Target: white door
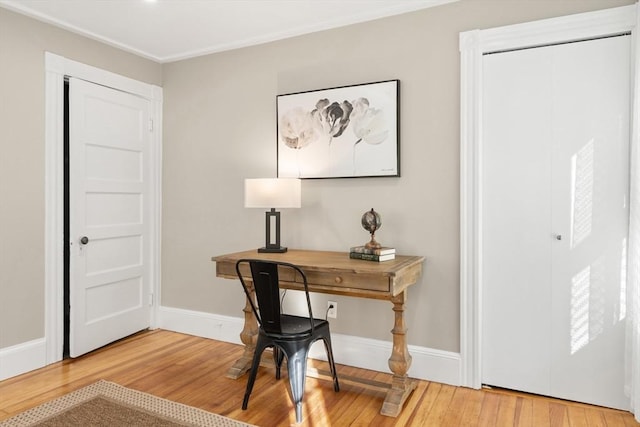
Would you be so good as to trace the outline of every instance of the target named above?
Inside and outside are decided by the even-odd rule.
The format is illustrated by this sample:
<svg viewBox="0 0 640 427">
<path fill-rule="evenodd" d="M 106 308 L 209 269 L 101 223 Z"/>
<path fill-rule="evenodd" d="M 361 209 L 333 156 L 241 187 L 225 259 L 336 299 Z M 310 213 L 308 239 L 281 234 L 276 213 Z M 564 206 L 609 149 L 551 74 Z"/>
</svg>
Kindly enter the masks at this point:
<svg viewBox="0 0 640 427">
<path fill-rule="evenodd" d="M 484 57 L 482 196 L 482 383 L 611 407 L 626 409 L 630 405 L 624 394 L 624 345 L 626 238 L 628 234 L 628 205 L 630 114 L 630 36 L 608 38 L 488 55 Z"/>
<path fill-rule="evenodd" d="M 75 357 L 148 327 L 150 323 L 149 254 L 149 231 L 145 221 L 149 214 L 149 182 L 150 104 L 148 100 L 120 91 L 72 78 L 69 83 L 70 177 L 70 356 Z"/>
</svg>

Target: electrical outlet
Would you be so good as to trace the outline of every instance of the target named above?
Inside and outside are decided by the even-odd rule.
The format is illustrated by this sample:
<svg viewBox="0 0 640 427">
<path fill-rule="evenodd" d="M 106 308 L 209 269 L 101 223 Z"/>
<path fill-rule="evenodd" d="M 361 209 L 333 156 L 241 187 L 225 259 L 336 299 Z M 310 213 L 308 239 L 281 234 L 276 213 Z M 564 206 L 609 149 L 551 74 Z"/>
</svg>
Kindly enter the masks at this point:
<svg viewBox="0 0 640 427">
<path fill-rule="evenodd" d="M 331 301 L 327 301 L 327 317 L 330 318 L 337 318 L 337 302 Z"/>
</svg>

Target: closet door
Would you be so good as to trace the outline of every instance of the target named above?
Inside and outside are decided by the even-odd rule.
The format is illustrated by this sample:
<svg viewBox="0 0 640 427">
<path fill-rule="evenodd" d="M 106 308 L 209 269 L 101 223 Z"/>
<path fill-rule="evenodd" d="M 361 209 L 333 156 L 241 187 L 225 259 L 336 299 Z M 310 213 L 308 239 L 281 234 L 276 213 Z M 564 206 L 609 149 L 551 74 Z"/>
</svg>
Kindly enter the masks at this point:
<svg viewBox="0 0 640 427">
<path fill-rule="evenodd" d="M 551 95 L 551 88 L 544 76 L 551 65 L 548 56 L 543 49 L 489 55 L 484 58 L 483 70 L 485 74 L 483 157 L 482 208 L 483 235 L 482 260 L 483 324 L 482 337 L 483 383 L 544 394 L 549 391 L 551 310 L 550 304 L 551 266 L 550 252 L 553 242 L 551 234 L 551 111 L 546 105 Z"/>
<path fill-rule="evenodd" d="M 618 408 L 628 408 L 628 401 L 624 395 L 624 276 L 628 214 L 630 74 L 630 36 L 620 36 L 602 39 L 488 55 L 483 60 L 484 78 L 482 192 L 482 383 Z"/>
</svg>

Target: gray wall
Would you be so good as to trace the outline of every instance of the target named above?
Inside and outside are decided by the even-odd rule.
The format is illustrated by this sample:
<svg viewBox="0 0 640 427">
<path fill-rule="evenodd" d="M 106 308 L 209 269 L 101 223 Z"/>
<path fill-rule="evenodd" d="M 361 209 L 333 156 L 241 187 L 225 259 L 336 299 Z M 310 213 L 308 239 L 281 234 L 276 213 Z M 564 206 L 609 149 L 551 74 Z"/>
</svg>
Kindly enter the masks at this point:
<svg viewBox="0 0 640 427">
<path fill-rule="evenodd" d="M 0 349 L 5 347 L 44 337 L 44 151 L 45 81 L 44 52 L 48 51 L 74 60 L 153 84 L 162 85 L 162 66 L 158 64 L 97 42 L 0 8 Z"/>
<path fill-rule="evenodd" d="M 369 238 L 359 224 L 361 214 L 373 206 L 382 216 L 384 224 L 376 236 L 383 244 L 397 247 L 401 253 L 424 255 L 427 259 L 422 280 L 410 290 L 407 317 L 410 343 L 458 352 L 459 328 L 459 165 L 459 68 L 458 35 L 461 31 L 498 26 L 629 4 L 633 0 L 465 0 L 454 4 L 258 46 L 161 65 L 0 8 L 0 349 L 44 336 L 44 50 L 164 88 L 164 133 L 162 305 L 239 317 L 243 303 L 238 283 L 214 278 L 213 255 L 260 246 L 264 240 L 263 210 L 242 208 L 242 182 L 246 177 L 271 177 L 276 175 L 275 127 L 275 98 L 277 94 L 395 78 L 401 80 L 401 117 L 402 178 L 304 180 L 302 209 L 283 211 L 283 242 L 291 247 L 342 251 Z M 339 316 L 331 328 L 341 333 L 388 340 L 392 319 L 390 303 L 331 297 L 339 302 Z M 315 296 L 317 307 L 324 307 L 325 296 Z"/>
<path fill-rule="evenodd" d="M 362 213 L 373 207 L 382 215 L 383 225 L 375 237 L 383 244 L 396 247 L 400 253 L 426 256 L 425 272 L 418 284 L 410 289 L 406 314 L 409 330 L 408 343 L 451 351 L 459 351 L 459 60 L 458 36 L 461 31 L 499 26 L 632 3 L 628 1 L 488 1 L 470 0 L 421 11 L 262 45 L 169 64 L 164 67 L 164 114 L 163 305 L 239 317 L 243 303 L 238 283 L 214 278 L 214 266 L 209 256 L 258 247 L 264 243 L 263 209 L 243 209 L 243 178 L 276 176 L 275 96 L 279 94 L 397 78 L 401 81 L 401 148 L 402 178 L 303 180 L 303 206 L 300 210 L 283 210 L 283 241 L 288 247 L 345 251 L 352 245 L 365 243 L 369 237 L 359 224 Z M 332 331 L 388 341 L 393 320 L 390 302 L 330 297 L 338 301 L 338 319 L 332 322 Z M 324 309 L 327 297 L 315 295 L 318 309 Z"/>
</svg>

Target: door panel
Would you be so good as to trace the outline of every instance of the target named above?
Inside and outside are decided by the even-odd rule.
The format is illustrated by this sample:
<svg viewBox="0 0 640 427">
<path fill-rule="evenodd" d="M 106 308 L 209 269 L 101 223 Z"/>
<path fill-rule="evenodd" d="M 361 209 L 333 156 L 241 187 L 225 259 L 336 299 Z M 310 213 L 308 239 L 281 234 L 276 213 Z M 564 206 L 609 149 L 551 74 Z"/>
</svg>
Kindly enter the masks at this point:
<svg viewBox="0 0 640 427">
<path fill-rule="evenodd" d="M 559 46 L 552 49 L 554 95 L 552 105 L 558 124 L 554 126 L 553 153 L 552 230 L 567 236 L 552 246 L 552 301 L 555 322 L 551 344 L 553 362 L 551 371 L 552 391 L 565 398 L 619 408 L 628 408 L 628 401 L 624 394 L 624 358 L 625 326 L 620 311 L 623 272 L 626 264 L 626 240 L 628 233 L 628 219 L 630 115 L 630 36 L 624 36 Z"/>
<path fill-rule="evenodd" d="M 551 140 L 552 111 L 544 106 L 552 90 L 547 79 L 541 77 L 548 73 L 550 62 L 543 51 L 533 50 L 526 55 L 520 55 L 516 52 L 485 57 L 484 63 L 486 95 L 483 102 L 485 137 L 483 141 L 484 161 L 482 165 L 483 187 L 483 243 L 482 252 L 483 284 L 483 346 L 482 351 L 483 367 L 482 374 L 484 383 L 520 390 L 523 382 L 529 392 L 547 394 L 549 387 L 549 332 L 551 324 L 548 302 L 551 276 L 549 254 L 551 242 L 550 228 L 551 206 L 548 190 L 551 185 L 551 146 L 540 142 Z M 512 56 L 524 56 L 515 61 Z"/>
<path fill-rule="evenodd" d="M 483 224 L 482 286 L 483 292 L 482 375 L 483 383 L 618 408 L 629 407 L 624 394 L 624 371 L 623 278 L 628 218 L 627 198 L 629 173 L 630 36 L 617 37 L 490 55 L 483 59 L 484 83 L 482 218 Z"/>
<path fill-rule="evenodd" d="M 148 327 L 150 319 L 148 265 L 149 261 L 148 230 L 144 220 L 149 214 L 148 198 L 150 133 L 148 129 L 150 102 L 136 96 L 76 79 L 70 79 L 70 234 L 71 238 L 70 275 L 70 356 L 75 357 Z M 80 240 L 87 236 L 86 244 Z"/>
</svg>

